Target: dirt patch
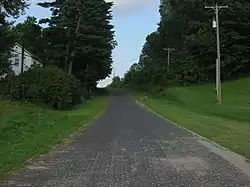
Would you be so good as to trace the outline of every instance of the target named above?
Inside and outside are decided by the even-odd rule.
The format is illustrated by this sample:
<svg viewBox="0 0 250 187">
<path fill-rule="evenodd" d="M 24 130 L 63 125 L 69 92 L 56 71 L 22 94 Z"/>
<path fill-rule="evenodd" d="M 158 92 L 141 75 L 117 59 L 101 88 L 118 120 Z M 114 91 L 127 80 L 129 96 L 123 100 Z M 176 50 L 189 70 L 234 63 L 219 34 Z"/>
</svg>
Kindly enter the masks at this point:
<svg viewBox="0 0 250 187">
<path fill-rule="evenodd" d="M 168 161 L 177 171 L 191 171 L 197 173 L 201 173 L 206 172 L 209 168 L 208 164 L 203 160 L 201 158 L 193 156 L 188 156 L 184 157 L 174 158 L 169 158 Z"/>
</svg>

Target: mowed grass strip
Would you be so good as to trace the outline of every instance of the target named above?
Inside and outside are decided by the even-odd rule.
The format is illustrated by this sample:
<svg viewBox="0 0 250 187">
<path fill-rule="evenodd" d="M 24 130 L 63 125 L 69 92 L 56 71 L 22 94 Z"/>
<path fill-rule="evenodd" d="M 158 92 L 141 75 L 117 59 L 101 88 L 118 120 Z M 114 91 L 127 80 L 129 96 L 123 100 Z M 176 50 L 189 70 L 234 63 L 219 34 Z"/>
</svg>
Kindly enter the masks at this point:
<svg viewBox="0 0 250 187">
<path fill-rule="evenodd" d="M 81 127 L 85 128 L 88 122 L 99 115 L 104 111 L 107 104 L 109 96 L 99 96 L 72 110 L 62 111 L 51 110 L 47 108 L 37 106 L 33 104 L 27 103 L 4 101 L 0 101 L 0 176 L 6 173 L 6 172 L 19 166 L 28 159 L 32 157 L 46 152 L 72 133 L 76 131 Z"/>
<path fill-rule="evenodd" d="M 172 88 L 166 89 L 164 97 L 156 97 L 152 96 L 142 102 L 156 112 L 170 120 L 207 138 L 218 143 L 223 146 L 228 148 L 250 159 L 250 86 L 249 88 L 250 79 L 242 79 L 222 84 L 222 104 L 216 104 L 215 99 L 215 92 L 214 85 L 210 84 L 197 86 Z M 142 100 L 143 96 L 141 93 L 137 93 L 136 96 L 138 100 Z"/>
</svg>

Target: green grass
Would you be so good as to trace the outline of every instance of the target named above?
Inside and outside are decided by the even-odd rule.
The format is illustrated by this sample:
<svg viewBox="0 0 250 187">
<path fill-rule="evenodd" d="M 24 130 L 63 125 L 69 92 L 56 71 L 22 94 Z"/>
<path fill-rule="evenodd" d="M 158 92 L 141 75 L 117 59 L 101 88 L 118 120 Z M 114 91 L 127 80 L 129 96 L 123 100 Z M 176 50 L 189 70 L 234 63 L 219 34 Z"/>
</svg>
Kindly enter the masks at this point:
<svg viewBox="0 0 250 187">
<path fill-rule="evenodd" d="M 47 108 L 25 103 L 4 101 L 0 101 L 0 176 L 4 175 L 8 171 L 21 166 L 27 159 L 49 151 L 52 147 L 61 142 L 65 138 L 80 128 L 86 128 L 86 123 L 100 114 L 105 108 L 109 97 L 107 96 L 100 96 L 88 101 L 84 104 L 72 110 L 66 111 L 60 111 L 52 110 Z"/>
<path fill-rule="evenodd" d="M 150 97 L 146 100 L 142 102 L 154 111 L 176 123 L 222 145 L 250 159 L 250 83 L 250 79 L 243 79 L 225 83 L 222 84 L 222 105 L 215 104 L 215 87 L 211 84 L 196 86 L 186 87 L 170 88 L 165 90 L 165 97 Z M 136 97 L 140 100 L 142 100 L 143 95 L 140 93 L 136 93 Z"/>
</svg>

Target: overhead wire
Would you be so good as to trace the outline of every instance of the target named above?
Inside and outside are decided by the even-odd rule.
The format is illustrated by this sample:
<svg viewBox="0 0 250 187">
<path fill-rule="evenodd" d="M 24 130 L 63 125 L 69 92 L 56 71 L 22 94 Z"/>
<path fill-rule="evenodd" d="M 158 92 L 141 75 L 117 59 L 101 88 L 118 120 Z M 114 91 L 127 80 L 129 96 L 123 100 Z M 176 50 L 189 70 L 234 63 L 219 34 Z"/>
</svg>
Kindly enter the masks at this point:
<svg viewBox="0 0 250 187">
<path fill-rule="evenodd" d="M 135 58 L 125 61 L 116 63 L 116 62 L 113 63 L 114 65 L 119 64 L 124 64 L 129 63 L 138 59 L 140 58 L 138 57 L 136 58 Z"/>
</svg>

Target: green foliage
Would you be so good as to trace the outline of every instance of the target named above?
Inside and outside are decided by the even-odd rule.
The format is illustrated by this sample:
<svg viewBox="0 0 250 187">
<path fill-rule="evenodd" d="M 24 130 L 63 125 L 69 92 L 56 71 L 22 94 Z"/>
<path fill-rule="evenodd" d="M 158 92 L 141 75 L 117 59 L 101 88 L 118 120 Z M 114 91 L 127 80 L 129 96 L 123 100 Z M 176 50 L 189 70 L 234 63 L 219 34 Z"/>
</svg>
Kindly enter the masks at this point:
<svg viewBox="0 0 250 187">
<path fill-rule="evenodd" d="M 59 110 L 51 110 L 47 108 L 28 103 L 19 102 L 1 101 L 0 99 L 0 148 L 1 152 L 0 157 L 0 178 L 4 173 L 17 168 L 24 162 L 30 158 L 47 152 L 56 145 L 60 143 L 72 133 L 76 131 L 80 128 L 86 129 L 88 122 L 99 115 L 105 108 L 108 102 L 108 96 L 99 96 L 92 100 L 87 101 L 87 105 L 79 105 L 72 110 L 63 111 Z"/>
<path fill-rule="evenodd" d="M 79 81 L 72 75 L 67 74 L 61 70 L 57 68 L 45 67 L 47 68 L 37 68 L 29 70 L 18 76 L 16 76 L 10 80 L 8 87 L 8 92 L 5 94 L 12 100 L 18 100 L 23 99 L 28 100 L 34 102 L 42 102 L 47 104 L 55 108 L 61 109 L 69 107 L 71 105 L 79 104 L 81 101 L 81 89 L 80 91 L 81 86 Z"/>
<path fill-rule="evenodd" d="M 38 4 L 45 8 L 50 8 L 52 14 L 50 18 L 41 20 L 40 23 L 48 23 L 49 27 L 45 29 L 43 29 L 42 34 L 47 44 L 46 50 L 48 53 L 49 61 L 70 74 L 75 75 L 88 90 L 95 88 L 98 81 L 107 77 L 111 72 L 111 68 L 112 60 L 111 55 L 116 43 L 114 39 L 114 26 L 109 23 L 112 18 L 111 11 L 112 3 L 101 0 L 94 1 L 90 0 L 73 0 L 71 1 L 56 1 L 41 3 Z"/>
<path fill-rule="evenodd" d="M 10 31 L 11 29 L 11 24 L 8 22 L 4 20 L 3 21 L 2 25 L 0 20 L 0 39 L 1 43 L 0 48 L 0 77 L 4 75 L 9 73 L 11 70 L 11 64 L 9 60 L 9 57 L 11 57 L 10 50 L 11 48 L 14 44 L 14 38 Z M 0 13 L 0 18 L 1 16 L 1 11 Z"/>
<path fill-rule="evenodd" d="M 46 44 L 46 41 L 42 34 L 42 27 L 39 25 L 38 24 L 37 19 L 34 17 L 28 16 L 24 22 L 23 23 L 19 23 L 16 25 L 12 27 L 11 32 L 14 37 L 16 43 L 17 42 L 20 44 L 24 45 L 25 49 L 26 49 L 34 55 L 38 56 L 41 60 L 40 61 L 48 62 L 46 61 L 48 60 L 47 57 L 46 48 L 48 44 Z"/>
<path fill-rule="evenodd" d="M 250 120 L 249 112 L 250 106 L 250 87 L 248 86 L 250 82 L 250 77 L 238 80 L 225 82 L 222 86 L 223 90 L 222 95 L 222 104 L 216 104 L 216 98 L 214 90 L 214 84 L 197 85 L 193 86 L 168 88 L 165 92 L 167 94 L 163 97 L 158 97 L 152 96 L 146 100 L 143 99 L 145 95 L 136 93 L 137 98 L 143 102 L 154 111 L 172 121 L 189 129 L 238 153 L 250 159 L 250 146 L 249 148 L 250 140 L 249 138 L 250 134 L 250 128 L 249 124 Z"/>
<path fill-rule="evenodd" d="M 11 70 L 11 65 L 9 61 L 11 47 L 14 45 L 14 37 L 12 33 L 10 32 L 12 23 L 11 23 L 5 19 L 8 17 L 12 17 L 17 18 L 24 10 L 26 6 L 27 8 L 27 1 L 25 0 L 15 0 L 11 1 L 5 0 L 0 0 L 0 43 L 1 41 L 0 50 L 0 77 L 4 75 L 9 73 Z"/>
<path fill-rule="evenodd" d="M 214 10 L 204 9 L 204 2 L 200 0 L 186 1 L 181 2 L 174 0 L 163 0 L 160 9 L 161 18 L 156 31 L 148 35 L 142 49 L 139 62 L 131 66 L 124 78 L 124 83 L 129 84 L 143 85 L 148 84 L 156 86 L 163 86 L 199 84 L 207 83 L 215 81 L 216 43 L 216 33 L 214 28 L 212 28 L 212 21 L 214 16 Z M 246 23 L 250 20 L 250 2 L 245 0 L 239 1 L 226 1 L 220 0 L 218 4 L 229 4 L 229 10 L 220 9 L 220 27 L 221 49 L 221 77 L 223 81 L 234 79 L 244 76 L 250 76 L 250 64 L 249 47 L 250 37 L 249 33 L 250 25 Z M 175 50 L 170 52 L 168 68 L 168 53 L 167 48 L 174 48 Z M 214 5 L 213 1 L 206 1 L 206 5 Z"/>
<path fill-rule="evenodd" d="M 25 7 L 27 7 L 27 1 L 25 0 L 15 0 L 11 1 L 5 0 L 0 0 L 0 44 L 1 42 L 0 49 L 0 77 L 4 75 L 9 74 L 11 71 L 11 63 L 9 60 L 10 56 L 11 58 L 11 52 L 10 54 L 11 49 L 14 45 L 14 41 L 15 42 L 13 33 L 11 31 L 11 27 L 13 23 L 14 22 L 7 21 L 7 17 L 12 17 L 17 18 L 20 14 L 24 12 Z"/>
<path fill-rule="evenodd" d="M 91 98 L 91 93 L 87 90 L 86 89 L 86 88 L 81 87 L 80 91 L 79 89 L 80 93 L 85 100 L 86 98 L 86 100 Z"/>
<path fill-rule="evenodd" d="M 112 51 L 117 44 L 114 38 L 114 27 L 110 22 L 112 18 L 111 9 L 113 3 L 102 0 L 93 1 L 89 0 L 84 1 L 80 0 L 64 1 L 66 0 L 38 3 L 39 6 L 50 9 L 51 13 L 51 17 L 40 20 L 38 23 L 35 17 L 28 16 L 24 22 L 11 27 L 11 24 L 5 21 L 6 16 L 17 16 L 24 10 L 27 5 L 25 0 L 15 0 L 11 3 L 8 1 L 0 1 L 1 6 L 0 9 L 0 39 L 1 43 L 0 50 L 0 76 L 9 72 L 11 68 L 11 64 L 8 60 L 10 56 L 10 48 L 17 42 L 24 44 L 25 48 L 40 59 L 46 65 L 54 65 L 68 73 L 74 75 L 81 83 L 88 92 L 92 91 L 96 86 L 98 81 L 104 79 L 111 74 L 112 67 Z M 38 24 L 47 23 L 47 27 L 43 28 Z M 87 98 L 90 93 L 85 93 Z"/>
<path fill-rule="evenodd" d="M 111 87 L 116 88 L 120 88 L 122 85 L 122 79 L 118 76 L 117 76 L 113 78 L 112 83 L 108 86 Z"/>
<path fill-rule="evenodd" d="M 1 7 L 0 8 L 0 14 L 1 12 L 6 16 L 12 16 L 17 17 L 21 14 L 19 13 L 23 13 L 25 7 L 26 9 L 27 5 L 28 5 L 26 0 L 10 0 L 12 1 L 6 0 L 0 0 Z"/>
</svg>

